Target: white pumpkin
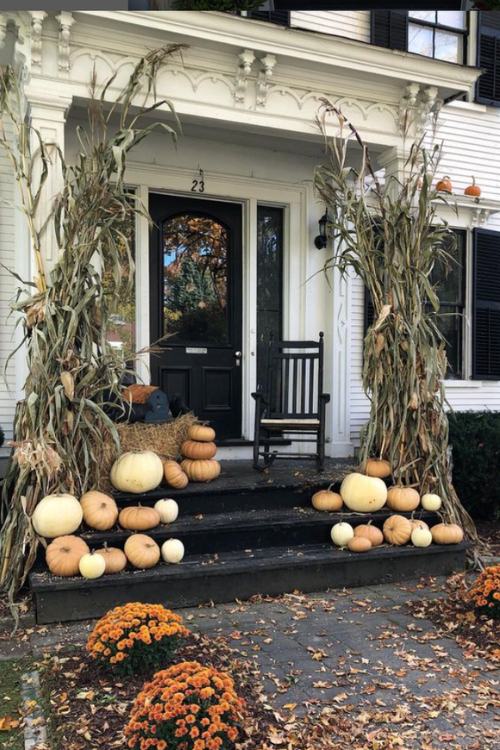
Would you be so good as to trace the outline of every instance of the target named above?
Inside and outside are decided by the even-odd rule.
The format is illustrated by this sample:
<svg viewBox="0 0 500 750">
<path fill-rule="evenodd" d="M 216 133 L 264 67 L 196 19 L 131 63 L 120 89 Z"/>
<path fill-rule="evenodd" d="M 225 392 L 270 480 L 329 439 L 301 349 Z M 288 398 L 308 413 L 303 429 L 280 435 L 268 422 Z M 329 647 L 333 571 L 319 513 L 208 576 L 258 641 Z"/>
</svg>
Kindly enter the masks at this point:
<svg viewBox="0 0 500 750">
<path fill-rule="evenodd" d="M 341 496 L 346 506 L 351 510 L 359 512 L 370 512 L 379 510 L 385 505 L 387 498 L 387 488 L 384 482 L 379 478 L 371 477 L 358 473 L 351 473 L 344 478 L 340 490 Z"/>
<path fill-rule="evenodd" d="M 183 559 L 185 551 L 184 545 L 179 539 L 171 538 L 164 542 L 161 548 L 161 552 L 163 560 L 168 563 L 179 563 Z"/>
<path fill-rule="evenodd" d="M 442 504 L 442 501 L 439 495 L 430 493 L 425 493 L 421 498 L 421 505 L 425 510 L 434 512 L 439 510 Z"/>
<path fill-rule="evenodd" d="M 411 541 L 414 546 L 419 547 L 428 547 L 432 542 L 432 535 L 430 530 L 422 526 L 415 526 L 412 531 L 411 536 Z"/>
<path fill-rule="evenodd" d="M 345 522 L 339 522 L 332 527 L 331 532 L 331 536 L 333 543 L 337 546 L 341 547 L 345 547 L 350 540 L 354 537 L 354 529 L 349 523 Z"/>
<path fill-rule="evenodd" d="M 112 467 L 110 476 L 113 486 L 117 489 L 123 492 L 129 492 L 135 494 L 141 494 L 156 488 L 161 482 L 163 478 L 163 463 L 157 454 L 151 451 L 143 451 L 139 452 L 127 452 L 121 455 L 115 462 Z"/>
<path fill-rule="evenodd" d="M 69 494 L 52 494 L 46 496 L 38 503 L 32 515 L 32 522 L 35 530 L 41 537 L 53 538 L 65 535 L 71 535 L 80 525 L 83 518 L 83 511 L 81 506 L 76 497 Z"/>
<path fill-rule="evenodd" d="M 79 569 L 82 576 L 88 579 L 94 579 L 98 578 L 104 574 L 106 566 L 105 558 L 100 553 L 87 553 L 80 558 L 79 565 Z"/>
<path fill-rule="evenodd" d="M 155 510 L 159 513 L 161 524 L 168 524 L 172 523 L 177 519 L 179 511 L 179 506 L 175 500 L 165 498 L 157 501 L 154 506 Z"/>
</svg>

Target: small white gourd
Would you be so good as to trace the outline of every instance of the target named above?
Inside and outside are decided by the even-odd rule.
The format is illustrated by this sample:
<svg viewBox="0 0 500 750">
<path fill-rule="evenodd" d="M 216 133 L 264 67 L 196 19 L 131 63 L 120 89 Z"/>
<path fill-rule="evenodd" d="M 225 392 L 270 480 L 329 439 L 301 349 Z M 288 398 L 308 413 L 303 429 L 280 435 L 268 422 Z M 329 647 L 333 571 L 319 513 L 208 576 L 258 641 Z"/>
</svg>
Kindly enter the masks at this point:
<svg viewBox="0 0 500 750">
<path fill-rule="evenodd" d="M 103 556 L 98 553 L 87 553 L 80 558 L 79 565 L 79 569 L 82 576 L 87 579 L 94 579 L 98 578 L 104 574 L 106 566 L 106 562 Z"/>
<path fill-rule="evenodd" d="M 185 550 L 183 543 L 179 539 L 172 538 L 164 542 L 161 548 L 162 559 L 166 562 L 175 564 L 181 562 L 184 556 Z"/>
<path fill-rule="evenodd" d="M 332 527 L 331 532 L 331 536 L 333 543 L 337 546 L 341 547 L 345 547 L 351 538 L 352 539 L 354 536 L 354 530 L 352 526 L 346 522 L 339 522 Z"/>
<path fill-rule="evenodd" d="M 162 524 L 168 524 L 172 523 L 177 519 L 179 512 L 179 507 L 176 501 L 172 499 L 165 498 L 157 501 L 154 506 L 155 510 L 160 514 L 160 520 Z"/>
<path fill-rule="evenodd" d="M 431 531 L 427 528 L 419 526 L 415 526 L 411 534 L 411 541 L 414 546 L 419 547 L 428 547 L 432 542 L 432 536 Z"/>
<path fill-rule="evenodd" d="M 442 501 L 439 495 L 430 493 L 425 493 L 421 498 L 421 504 L 424 509 L 428 511 L 434 512 L 438 511 L 441 507 Z"/>
</svg>

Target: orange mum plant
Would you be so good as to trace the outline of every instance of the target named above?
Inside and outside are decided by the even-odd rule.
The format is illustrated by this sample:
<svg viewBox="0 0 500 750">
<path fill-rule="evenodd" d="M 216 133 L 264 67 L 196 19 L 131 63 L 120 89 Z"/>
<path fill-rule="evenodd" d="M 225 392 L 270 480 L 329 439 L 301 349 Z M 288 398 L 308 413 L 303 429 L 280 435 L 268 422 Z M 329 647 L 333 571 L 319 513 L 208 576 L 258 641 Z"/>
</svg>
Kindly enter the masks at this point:
<svg viewBox="0 0 500 750">
<path fill-rule="evenodd" d="M 104 615 L 97 623 L 90 634 L 87 643 L 87 650 L 93 659 L 99 660 L 123 673 L 144 672 L 170 662 L 181 641 L 191 633 L 183 624 L 182 617 L 158 604 L 145 604 L 136 602 L 116 607 Z"/>
<path fill-rule="evenodd" d="M 479 575 L 469 593 L 469 597 L 474 603 L 477 609 L 488 615 L 489 617 L 496 618 L 500 617 L 500 564 L 488 567 Z"/>
<path fill-rule="evenodd" d="M 244 701 L 237 696 L 232 678 L 227 674 L 194 661 L 179 663 L 155 674 L 152 682 L 146 683 L 134 702 L 129 722 L 125 728 L 125 734 L 128 739 L 128 747 L 134 750 L 148 750 L 152 748 L 159 750 L 232 750 L 239 736 Z"/>
</svg>

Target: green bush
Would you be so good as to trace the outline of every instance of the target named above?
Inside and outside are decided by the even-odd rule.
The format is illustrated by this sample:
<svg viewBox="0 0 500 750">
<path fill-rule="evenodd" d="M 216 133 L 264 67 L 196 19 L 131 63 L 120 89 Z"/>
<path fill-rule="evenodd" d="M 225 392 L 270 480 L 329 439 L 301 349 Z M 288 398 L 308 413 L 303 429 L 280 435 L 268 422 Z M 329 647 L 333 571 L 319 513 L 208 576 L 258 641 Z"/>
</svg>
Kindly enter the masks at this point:
<svg viewBox="0 0 500 750">
<path fill-rule="evenodd" d="M 500 412 L 488 412 L 453 412 L 449 413 L 450 435 L 450 444 L 453 449 L 453 477 L 454 485 L 462 503 L 474 518 L 494 520 L 500 519 L 500 492 L 499 488 L 500 470 Z"/>
</svg>

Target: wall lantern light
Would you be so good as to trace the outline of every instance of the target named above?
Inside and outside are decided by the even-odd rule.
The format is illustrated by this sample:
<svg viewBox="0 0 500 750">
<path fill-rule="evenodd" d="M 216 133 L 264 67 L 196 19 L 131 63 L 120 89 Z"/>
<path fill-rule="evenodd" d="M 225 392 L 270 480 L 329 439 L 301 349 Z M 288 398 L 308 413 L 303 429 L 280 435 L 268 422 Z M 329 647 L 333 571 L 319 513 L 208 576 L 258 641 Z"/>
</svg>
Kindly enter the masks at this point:
<svg viewBox="0 0 500 750">
<path fill-rule="evenodd" d="M 320 250 L 326 248 L 328 240 L 327 235 L 327 229 L 328 219 L 326 211 L 319 220 L 318 224 L 319 228 L 319 233 L 314 240 L 314 244 L 316 248 Z"/>
</svg>

